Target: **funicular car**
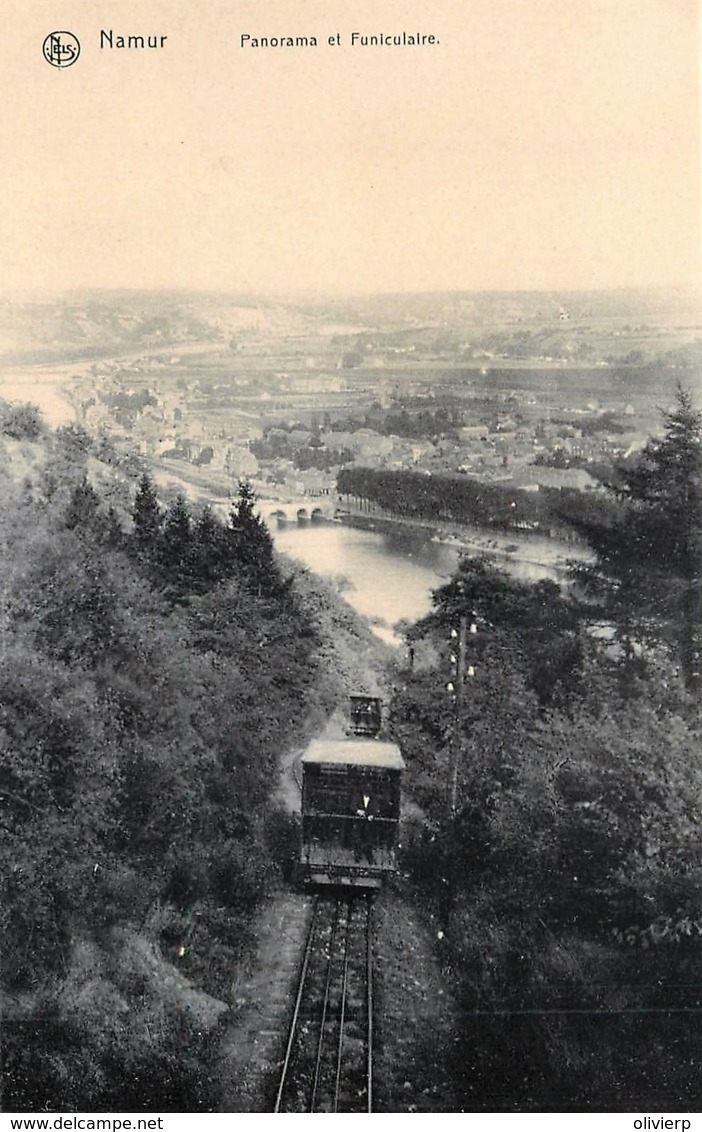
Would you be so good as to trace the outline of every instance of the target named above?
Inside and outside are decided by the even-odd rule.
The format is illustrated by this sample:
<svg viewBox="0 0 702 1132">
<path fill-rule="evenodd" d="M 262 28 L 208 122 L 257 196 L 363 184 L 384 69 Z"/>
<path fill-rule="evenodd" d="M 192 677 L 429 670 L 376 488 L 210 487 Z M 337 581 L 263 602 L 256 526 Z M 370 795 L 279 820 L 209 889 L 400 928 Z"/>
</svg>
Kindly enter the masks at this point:
<svg viewBox="0 0 702 1132">
<path fill-rule="evenodd" d="M 352 704 L 352 734 L 344 739 L 312 741 L 302 757 L 302 839 L 300 863 L 303 882 L 313 885 L 350 885 L 364 887 L 379 887 L 384 876 L 395 871 L 395 856 L 401 797 L 401 781 L 404 764 L 399 748 L 395 743 L 373 737 L 380 724 L 380 701 L 360 703 L 361 699 L 371 701 L 370 697 L 354 697 Z"/>
</svg>

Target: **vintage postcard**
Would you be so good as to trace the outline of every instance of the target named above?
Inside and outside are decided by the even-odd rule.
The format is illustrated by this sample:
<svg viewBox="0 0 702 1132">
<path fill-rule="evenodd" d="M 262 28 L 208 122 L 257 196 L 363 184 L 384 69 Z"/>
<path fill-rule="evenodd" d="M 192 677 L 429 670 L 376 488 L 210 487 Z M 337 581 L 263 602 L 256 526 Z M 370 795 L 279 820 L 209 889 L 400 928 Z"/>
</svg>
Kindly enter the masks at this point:
<svg viewBox="0 0 702 1132">
<path fill-rule="evenodd" d="M 594 1114 L 635 1130 L 690 1129 L 701 1109 L 702 775 L 699 758 L 702 355 L 700 268 L 699 8 L 695 0 L 197 0 L 4 0 L 0 129 L 0 987 L 3 1113 L 47 1115 L 48 1127 L 178 1129 L 238 1113 L 470 1114 L 489 1125 L 502 1115 Z"/>
</svg>

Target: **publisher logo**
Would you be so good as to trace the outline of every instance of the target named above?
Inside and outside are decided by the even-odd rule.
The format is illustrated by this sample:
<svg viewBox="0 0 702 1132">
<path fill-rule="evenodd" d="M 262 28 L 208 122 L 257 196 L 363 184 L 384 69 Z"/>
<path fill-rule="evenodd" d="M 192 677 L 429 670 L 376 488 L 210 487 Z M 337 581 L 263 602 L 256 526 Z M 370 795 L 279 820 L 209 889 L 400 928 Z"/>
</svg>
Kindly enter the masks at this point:
<svg viewBox="0 0 702 1132">
<path fill-rule="evenodd" d="M 65 68 L 74 64 L 78 59 L 80 52 L 80 45 L 76 36 L 72 33 L 65 31 L 55 31 L 46 36 L 42 49 L 44 57 L 52 66 L 59 68 Z"/>
</svg>

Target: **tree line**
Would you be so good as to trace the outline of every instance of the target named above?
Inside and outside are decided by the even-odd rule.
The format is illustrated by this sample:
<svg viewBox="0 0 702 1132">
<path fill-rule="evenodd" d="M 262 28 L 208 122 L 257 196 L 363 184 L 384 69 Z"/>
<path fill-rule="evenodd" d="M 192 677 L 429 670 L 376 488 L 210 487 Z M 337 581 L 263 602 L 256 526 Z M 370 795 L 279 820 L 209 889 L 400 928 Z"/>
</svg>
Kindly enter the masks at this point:
<svg viewBox="0 0 702 1132">
<path fill-rule="evenodd" d="M 504 485 L 489 484 L 463 475 L 449 474 L 429 474 L 406 470 L 390 471 L 356 467 L 341 469 L 337 477 L 337 489 L 340 495 L 347 496 L 360 502 L 376 504 L 391 513 L 409 520 L 477 525 L 502 531 L 532 529 L 548 536 L 554 531 L 575 530 L 576 520 L 592 517 L 609 504 L 577 490 L 545 488 L 536 493 Z"/>
</svg>

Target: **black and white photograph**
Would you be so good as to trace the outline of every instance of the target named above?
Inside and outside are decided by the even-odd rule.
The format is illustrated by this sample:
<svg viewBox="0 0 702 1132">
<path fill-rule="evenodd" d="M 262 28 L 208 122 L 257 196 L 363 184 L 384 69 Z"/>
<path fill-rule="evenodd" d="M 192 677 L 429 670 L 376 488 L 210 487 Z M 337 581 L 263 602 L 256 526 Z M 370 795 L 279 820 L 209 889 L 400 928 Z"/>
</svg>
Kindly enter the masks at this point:
<svg viewBox="0 0 702 1132">
<path fill-rule="evenodd" d="M 504 1118 L 590 1117 L 623 1132 L 702 1132 L 702 577 L 702 286 L 699 3 L 684 0 L 3 0 L 0 84 L 0 1104 L 2 1129 L 199 1131 L 254 1114 L 470 1114 L 480 1132 Z"/>
</svg>

